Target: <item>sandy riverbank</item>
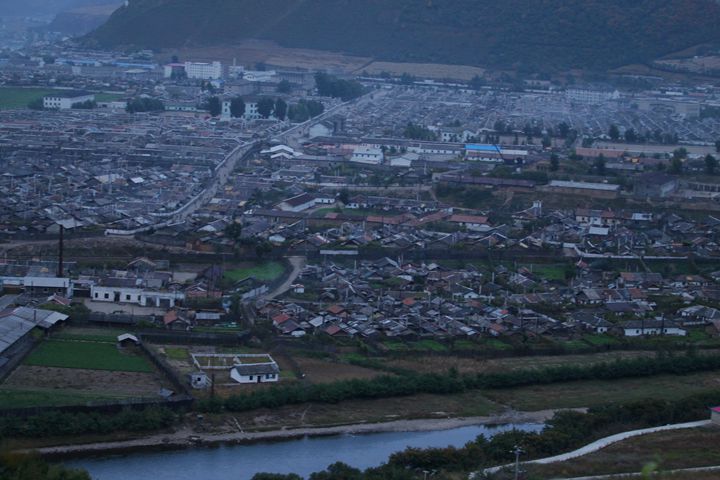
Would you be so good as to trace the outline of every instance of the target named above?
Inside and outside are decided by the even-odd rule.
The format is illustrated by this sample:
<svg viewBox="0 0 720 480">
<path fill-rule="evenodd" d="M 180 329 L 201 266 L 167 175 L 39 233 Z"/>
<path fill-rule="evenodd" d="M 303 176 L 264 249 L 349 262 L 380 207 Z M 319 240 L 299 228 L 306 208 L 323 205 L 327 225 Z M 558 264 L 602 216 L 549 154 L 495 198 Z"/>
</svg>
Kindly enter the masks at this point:
<svg viewBox="0 0 720 480">
<path fill-rule="evenodd" d="M 199 433 L 189 429 L 180 430 L 175 433 L 149 436 L 138 439 L 47 447 L 40 448 L 33 450 L 42 456 L 54 458 L 79 457 L 135 452 L 140 451 L 189 448 L 195 446 L 213 446 L 222 444 L 249 443 L 264 441 L 278 441 L 308 436 L 326 436 L 344 434 L 362 434 L 388 432 L 403 432 L 444 430 L 473 425 L 521 423 L 542 423 L 551 418 L 555 412 L 553 409 L 535 412 L 516 412 L 512 411 L 492 416 L 459 418 L 398 420 L 380 423 L 370 423 L 316 427 L 308 427 L 268 431 L 220 433 Z"/>
</svg>

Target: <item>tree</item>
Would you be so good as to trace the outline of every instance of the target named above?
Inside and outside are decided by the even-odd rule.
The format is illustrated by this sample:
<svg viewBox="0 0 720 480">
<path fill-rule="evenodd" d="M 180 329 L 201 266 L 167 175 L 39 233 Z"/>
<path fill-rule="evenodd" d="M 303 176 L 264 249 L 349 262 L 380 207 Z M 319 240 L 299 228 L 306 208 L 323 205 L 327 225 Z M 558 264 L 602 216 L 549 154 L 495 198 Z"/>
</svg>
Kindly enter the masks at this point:
<svg viewBox="0 0 720 480">
<path fill-rule="evenodd" d="M 364 92 L 364 88 L 359 82 L 352 80 L 345 80 L 323 73 L 317 73 L 315 76 L 316 85 L 319 95 L 342 99 L 344 102 L 361 96 Z"/>
<path fill-rule="evenodd" d="M 219 116 L 222 112 L 222 105 L 220 99 L 216 96 L 211 96 L 208 101 L 208 109 L 211 116 L 215 117 Z"/>
<path fill-rule="evenodd" d="M 401 76 L 400 79 L 400 83 L 404 85 L 412 85 L 416 80 L 416 78 L 412 75 L 408 73 L 404 72 Z"/>
<path fill-rule="evenodd" d="M 570 130 L 570 126 L 565 122 L 561 122 L 558 126 L 558 131 L 561 138 L 567 138 L 568 134 Z"/>
<path fill-rule="evenodd" d="M 0 462 L 0 478 L 4 479 L 21 480 L 91 480 L 90 475 L 85 471 L 77 469 L 69 469 L 61 465 L 51 465 L 40 458 L 33 456 L 9 454 L 5 454 Z"/>
<path fill-rule="evenodd" d="M 286 102 L 283 99 L 279 98 L 275 101 L 274 109 L 274 113 L 276 117 L 280 120 L 285 120 L 287 113 L 288 107 Z"/>
<path fill-rule="evenodd" d="M 485 84 L 485 82 L 483 78 L 478 75 L 475 75 L 468 83 L 469 88 L 473 89 L 474 90 L 480 90 Z"/>
<path fill-rule="evenodd" d="M 437 134 L 426 127 L 410 123 L 406 127 L 404 133 L 404 137 L 406 138 L 418 140 L 434 141 L 437 140 Z"/>
<path fill-rule="evenodd" d="M 593 164 L 593 168 L 597 174 L 602 175 L 606 174 L 605 173 L 606 165 L 606 161 L 604 155 L 600 154 L 595 160 Z"/>
<path fill-rule="evenodd" d="M 275 106 L 275 102 L 272 98 L 268 97 L 263 97 L 258 100 L 257 105 L 257 110 L 259 115 L 263 118 L 269 118 L 272 114 Z"/>
<path fill-rule="evenodd" d="M 129 113 L 163 111 L 165 108 L 164 104 L 161 100 L 147 97 L 140 97 L 130 100 L 126 107 L 126 111 Z"/>
<path fill-rule="evenodd" d="M 321 101 L 311 100 L 306 102 L 307 109 L 310 116 L 313 118 L 320 115 L 324 112 L 324 105 Z"/>
<path fill-rule="evenodd" d="M 671 161 L 670 165 L 670 169 L 669 171 L 674 174 L 681 174 L 683 170 L 683 162 L 681 158 L 677 156 L 674 156 Z"/>
<path fill-rule="evenodd" d="M 559 158 L 557 154 L 552 154 L 550 158 L 550 171 L 556 172 L 559 168 Z"/>
<path fill-rule="evenodd" d="M 618 140 L 620 136 L 620 132 L 618 127 L 614 124 L 612 124 L 609 129 L 608 134 L 608 135 L 613 141 L 617 141 Z"/>
<path fill-rule="evenodd" d="M 35 110 L 43 110 L 44 108 L 44 103 L 43 98 L 36 98 L 28 103 L 27 107 L 30 109 Z"/>
<path fill-rule="evenodd" d="M 710 175 L 714 175 L 716 173 L 718 165 L 718 160 L 713 156 L 709 154 L 705 156 L 705 172 Z"/>
<path fill-rule="evenodd" d="M 637 135 L 634 129 L 630 128 L 628 129 L 627 129 L 624 136 L 626 142 L 632 143 L 637 141 Z"/>
<path fill-rule="evenodd" d="M 244 101 L 241 97 L 236 97 L 231 99 L 230 108 L 230 113 L 233 118 L 239 118 L 244 116 L 246 109 L 246 105 Z"/>
<path fill-rule="evenodd" d="M 302 480 L 302 477 L 296 474 L 286 474 L 264 473 L 261 472 L 254 475 L 251 480 Z"/>
<path fill-rule="evenodd" d="M 276 88 L 277 93 L 287 94 L 291 92 L 293 87 L 292 83 L 286 79 L 279 82 Z"/>
<path fill-rule="evenodd" d="M 239 241 L 241 237 L 242 233 L 242 225 L 233 220 L 225 229 L 224 232 L 227 237 L 235 241 Z"/>
<path fill-rule="evenodd" d="M 715 145 L 716 153 L 720 153 L 720 140 L 716 140 Z"/>
</svg>

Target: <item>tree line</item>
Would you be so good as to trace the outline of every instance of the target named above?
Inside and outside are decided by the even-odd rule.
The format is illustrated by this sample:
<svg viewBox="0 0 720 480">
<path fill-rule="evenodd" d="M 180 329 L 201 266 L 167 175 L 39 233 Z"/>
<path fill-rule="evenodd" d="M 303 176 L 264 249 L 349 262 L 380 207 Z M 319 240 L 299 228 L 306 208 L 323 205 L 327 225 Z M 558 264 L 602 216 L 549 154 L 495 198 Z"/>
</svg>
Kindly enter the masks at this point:
<svg viewBox="0 0 720 480">
<path fill-rule="evenodd" d="M 97 412 L 85 413 L 71 413 L 59 411 L 51 411 L 28 417 L 23 417 L 15 415 L 7 415 L 0 417 L 0 439 L 9 438 L 40 438 L 44 437 L 87 434 L 105 434 L 117 431 L 126 431 L 135 432 L 152 431 L 168 427 L 174 424 L 177 416 L 169 409 L 162 407 L 153 407 L 140 410 L 127 409 L 115 414 L 106 414 Z"/>
<path fill-rule="evenodd" d="M 354 399 L 373 399 L 406 396 L 424 393 L 429 394 L 446 394 L 459 393 L 475 389 L 497 389 L 585 380 L 608 380 L 668 374 L 682 375 L 696 372 L 720 369 L 720 356 L 699 356 L 691 353 L 681 356 L 661 355 L 656 358 L 643 358 L 619 360 L 585 366 L 579 365 L 566 365 L 534 370 L 522 370 L 493 373 L 469 373 L 461 374 L 453 368 L 446 373 L 411 373 L 395 375 L 383 375 L 369 379 L 353 379 L 324 384 L 291 384 L 275 386 L 266 390 L 259 390 L 248 394 L 234 395 L 224 399 L 214 398 L 198 402 L 198 410 L 211 412 L 226 411 L 236 412 L 312 402 L 331 404 Z"/>
</svg>

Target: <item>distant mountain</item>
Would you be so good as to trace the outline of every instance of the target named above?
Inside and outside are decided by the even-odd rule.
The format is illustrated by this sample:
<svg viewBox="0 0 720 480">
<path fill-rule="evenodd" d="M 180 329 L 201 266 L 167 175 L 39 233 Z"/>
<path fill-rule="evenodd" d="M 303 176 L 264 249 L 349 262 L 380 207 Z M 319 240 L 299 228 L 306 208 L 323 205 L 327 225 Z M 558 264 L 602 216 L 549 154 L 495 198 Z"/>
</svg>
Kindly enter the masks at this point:
<svg viewBox="0 0 720 480">
<path fill-rule="evenodd" d="M 50 24 L 45 28 L 48 30 L 76 36 L 84 35 L 92 31 L 106 22 L 113 12 L 120 6 L 119 2 L 109 4 L 85 6 L 76 8 L 58 13 Z"/>
<path fill-rule="evenodd" d="M 0 15 L 15 16 L 26 16 L 30 15 L 43 16 L 51 16 L 80 7 L 105 4 L 110 3 L 110 0 L 0 0 Z M 120 0 L 116 5 L 120 5 Z"/>
<path fill-rule="evenodd" d="M 130 0 L 129 5 L 116 11 L 107 22 L 87 38 L 88 43 L 104 47 L 133 46 L 155 48 L 227 44 L 249 38 L 273 40 L 284 46 L 336 51 L 384 60 L 527 68 L 539 71 L 572 68 L 604 69 L 631 63 L 640 63 L 699 44 L 720 40 L 720 6 L 716 0 Z"/>
</svg>

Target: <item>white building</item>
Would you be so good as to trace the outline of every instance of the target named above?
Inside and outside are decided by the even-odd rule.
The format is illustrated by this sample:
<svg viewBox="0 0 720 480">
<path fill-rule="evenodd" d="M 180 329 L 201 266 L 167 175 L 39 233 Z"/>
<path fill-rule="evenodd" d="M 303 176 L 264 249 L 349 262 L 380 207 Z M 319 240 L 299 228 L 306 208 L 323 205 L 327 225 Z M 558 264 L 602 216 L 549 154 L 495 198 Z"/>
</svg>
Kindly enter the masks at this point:
<svg viewBox="0 0 720 480">
<path fill-rule="evenodd" d="M 193 62 L 185 62 L 185 70 L 188 79 L 217 80 L 223 78 L 223 68 L 221 62 L 215 61 L 211 63 Z"/>
<path fill-rule="evenodd" d="M 173 308 L 178 303 L 184 300 L 185 296 L 183 292 L 166 292 L 127 287 L 116 287 L 92 285 L 90 294 L 92 301 L 114 303 L 128 303 L 146 307 L 169 308 Z"/>
<path fill-rule="evenodd" d="M 305 193 L 293 197 L 289 198 L 276 205 L 276 208 L 280 210 L 298 213 L 313 207 L 319 202 L 316 196 Z"/>
<path fill-rule="evenodd" d="M 245 364 L 234 367 L 230 373 L 231 378 L 237 382 L 243 384 L 277 382 L 279 382 L 279 367 L 273 360 L 272 362 L 252 364 Z"/>
<path fill-rule="evenodd" d="M 673 322 L 654 319 L 648 319 L 646 320 L 635 320 L 627 322 L 622 325 L 624 336 L 629 337 L 635 337 L 653 335 L 687 336 L 687 330 L 679 327 Z"/>
<path fill-rule="evenodd" d="M 379 148 L 370 147 L 366 146 L 359 146 L 354 151 L 349 161 L 353 162 L 373 165 L 377 165 L 382 163 L 384 159 L 383 151 Z"/>
<path fill-rule="evenodd" d="M 566 98 L 572 102 L 587 104 L 600 104 L 612 100 L 620 99 L 620 94 L 618 90 L 605 89 L 601 88 L 591 88 L 575 87 L 573 88 L 569 88 L 566 92 Z"/>
<path fill-rule="evenodd" d="M 64 110 L 71 109 L 74 105 L 83 103 L 89 101 L 95 101 L 95 95 L 85 92 L 67 90 L 69 91 L 58 91 L 44 97 L 43 100 L 43 108 L 47 109 Z"/>
</svg>

